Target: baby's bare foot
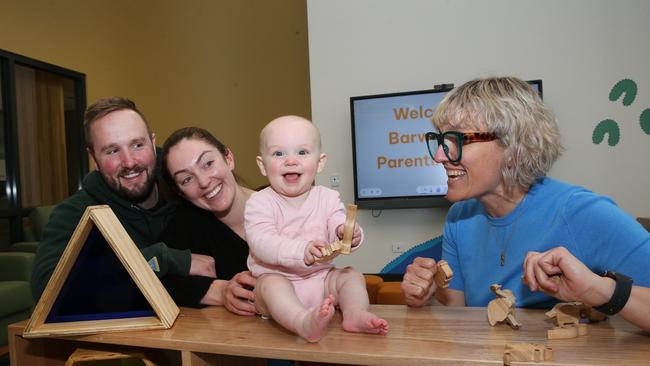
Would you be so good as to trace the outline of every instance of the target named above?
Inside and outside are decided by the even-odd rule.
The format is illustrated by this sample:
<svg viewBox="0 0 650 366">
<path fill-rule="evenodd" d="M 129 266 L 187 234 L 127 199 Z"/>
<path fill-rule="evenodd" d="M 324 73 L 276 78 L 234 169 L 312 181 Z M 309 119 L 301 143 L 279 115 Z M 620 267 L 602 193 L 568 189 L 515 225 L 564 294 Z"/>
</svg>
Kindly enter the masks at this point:
<svg viewBox="0 0 650 366">
<path fill-rule="evenodd" d="M 329 322 L 332 318 L 335 312 L 334 303 L 335 300 L 333 295 L 329 295 L 324 299 L 319 308 L 313 310 L 304 317 L 301 329 L 298 333 L 309 342 L 318 342 L 325 333 L 325 331 Z"/>
<path fill-rule="evenodd" d="M 365 310 L 360 309 L 358 310 L 353 310 L 344 312 L 342 325 L 343 329 L 349 332 L 355 332 L 385 335 L 388 333 L 389 326 L 387 321 L 378 317 L 374 314 Z"/>
</svg>

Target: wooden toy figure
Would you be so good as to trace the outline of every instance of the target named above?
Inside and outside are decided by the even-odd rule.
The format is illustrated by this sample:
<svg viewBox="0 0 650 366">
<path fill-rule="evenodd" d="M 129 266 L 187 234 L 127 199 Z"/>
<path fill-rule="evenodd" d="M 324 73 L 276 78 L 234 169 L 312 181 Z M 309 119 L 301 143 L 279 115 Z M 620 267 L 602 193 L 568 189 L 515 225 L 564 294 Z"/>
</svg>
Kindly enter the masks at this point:
<svg viewBox="0 0 650 366">
<path fill-rule="evenodd" d="M 502 290 L 500 284 L 494 284 L 489 287 L 495 294 L 497 298 L 489 302 L 487 309 L 488 319 L 491 326 L 505 321 L 508 324 L 514 329 L 518 329 L 521 325 L 514 317 L 516 299 L 510 290 Z"/>
<path fill-rule="evenodd" d="M 518 362 L 535 361 L 533 362 L 554 361 L 554 354 L 552 348 L 540 344 L 522 343 L 516 343 L 514 344 L 506 344 L 503 356 L 504 365 L 509 366 L 512 361 Z"/>
<path fill-rule="evenodd" d="M 450 282 L 453 275 L 453 271 L 452 270 L 446 261 L 441 259 L 437 263 L 437 270 L 434 276 L 434 279 L 438 287 L 443 288 L 447 288 Z"/>
<path fill-rule="evenodd" d="M 588 319 L 591 321 L 599 321 L 604 319 L 605 315 L 594 310 L 590 307 L 580 302 L 569 302 L 565 303 L 558 303 L 549 311 L 544 315 L 555 323 L 555 327 L 547 331 L 547 339 L 562 339 L 573 338 L 588 334 L 588 324 L 580 323 L 580 319 Z"/>
</svg>

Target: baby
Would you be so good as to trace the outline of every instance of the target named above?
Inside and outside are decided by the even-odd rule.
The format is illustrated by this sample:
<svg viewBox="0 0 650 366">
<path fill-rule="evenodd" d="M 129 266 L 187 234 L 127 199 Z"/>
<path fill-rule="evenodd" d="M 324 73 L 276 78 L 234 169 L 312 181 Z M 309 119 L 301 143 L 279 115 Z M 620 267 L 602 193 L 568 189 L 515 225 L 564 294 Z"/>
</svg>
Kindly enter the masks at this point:
<svg viewBox="0 0 650 366">
<path fill-rule="evenodd" d="M 270 187 L 253 194 L 247 203 L 245 213 L 246 236 L 250 249 L 248 267 L 257 279 L 255 290 L 255 304 L 258 312 L 264 316 L 270 316 L 280 324 L 310 342 L 317 342 L 325 333 L 328 324 L 334 314 L 336 304 L 340 308 L 343 317 L 342 328 L 347 331 L 386 335 L 388 331 L 388 322 L 368 311 L 369 302 L 363 275 L 349 268 L 337 269 L 330 261 L 322 263 L 316 261 L 322 256 L 320 248 L 342 237 L 346 215 L 337 191 L 313 184 L 317 173 L 322 171 L 327 157 L 321 151 L 320 133 L 313 123 L 303 118 L 295 116 L 284 116 L 271 121 L 262 131 L 260 137 L 260 154 L 257 158 L 257 163 L 262 174 L 268 178 Z M 351 250 L 357 249 L 363 237 L 361 228 L 355 224 Z"/>
</svg>

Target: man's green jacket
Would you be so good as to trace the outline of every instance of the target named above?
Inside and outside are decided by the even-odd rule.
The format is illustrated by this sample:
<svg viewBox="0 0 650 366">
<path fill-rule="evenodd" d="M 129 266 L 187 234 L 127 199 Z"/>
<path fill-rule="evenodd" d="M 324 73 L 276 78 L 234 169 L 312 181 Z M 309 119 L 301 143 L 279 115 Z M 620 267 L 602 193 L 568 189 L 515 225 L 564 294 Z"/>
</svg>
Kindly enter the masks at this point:
<svg viewBox="0 0 650 366">
<path fill-rule="evenodd" d="M 31 281 L 32 293 L 35 300 L 39 299 L 45 288 L 65 248 L 86 208 L 92 205 L 109 205 L 141 252 L 147 261 L 156 256 L 159 269 L 156 273 L 160 278 L 167 274 L 188 275 L 191 261 L 190 251 L 169 248 L 163 243 L 158 241 L 162 231 L 175 212 L 175 205 L 166 203 L 158 205 L 150 210 L 146 210 L 122 198 L 109 188 L 98 171 L 93 171 L 84 178 L 81 189 L 61 203 L 54 209 L 42 234 L 35 258 Z"/>
</svg>

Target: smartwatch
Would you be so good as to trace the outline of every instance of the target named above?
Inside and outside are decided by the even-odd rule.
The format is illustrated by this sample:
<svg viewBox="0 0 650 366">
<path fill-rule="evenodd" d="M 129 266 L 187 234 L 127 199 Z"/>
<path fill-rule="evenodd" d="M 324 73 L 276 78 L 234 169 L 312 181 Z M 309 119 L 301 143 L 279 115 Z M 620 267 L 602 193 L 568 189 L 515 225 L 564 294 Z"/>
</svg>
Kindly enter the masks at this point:
<svg viewBox="0 0 650 366">
<path fill-rule="evenodd" d="M 633 280 L 629 277 L 623 274 L 610 271 L 603 273 L 603 277 L 608 277 L 614 279 L 616 283 L 614 291 L 609 301 L 602 305 L 593 307 L 595 310 L 608 315 L 613 315 L 621 311 L 629 299 L 631 293 Z"/>
</svg>

